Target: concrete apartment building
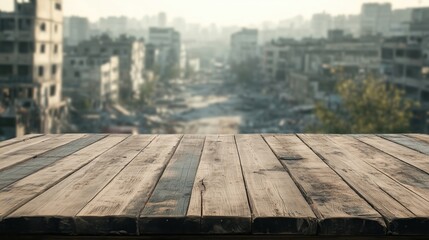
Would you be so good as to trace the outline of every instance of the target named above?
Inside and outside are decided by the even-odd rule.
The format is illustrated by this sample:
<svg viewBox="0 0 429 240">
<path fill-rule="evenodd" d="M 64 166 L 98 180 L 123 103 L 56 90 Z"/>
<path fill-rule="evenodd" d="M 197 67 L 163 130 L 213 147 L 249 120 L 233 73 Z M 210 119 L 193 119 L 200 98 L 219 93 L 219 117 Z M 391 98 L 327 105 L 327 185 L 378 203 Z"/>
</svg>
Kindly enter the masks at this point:
<svg viewBox="0 0 429 240">
<path fill-rule="evenodd" d="M 72 103 L 75 108 L 88 108 L 84 110 L 98 110 L 103 108 L 106 104 L 113 103 L 117 103 L 119 96 L 119 60 L 118 56 L 108 57 L 80 56 L 74 55 L 66 55 L 64 59 L 64 65 L 65 69 L 63 73 L 63 94 L 72 99 Z"/>
<path fill-rule="evenodd" d="M 230 48 L 230 62 L 233 64 L 239 64 L 244 62 L 250 60 L 258 58 L 258 30 L 254 29 L 248 29 L 244 28 L 244 29 L 231 35 Z"/>
<path fill-rule="evenodd" d="M 56 133 L 60 131 L 60 119 L 65 111 L 65 104 L 61 99 L 62 83 L 63 39 L 63 29 L 62 0 L 16 0 L 14 12 L 0 12 L 0 118 L 2 131 L 1 135 L 13 137 L 32 132 L 51 133 Z"/>
<path fill-rule="evenodd" d="M 90 36 L 90 23 L 88 19 L 83 17 L 72 16 L 70 17 L 65 17 L 64 20 L 64 44 L 68 46 L 75 46 L 81 42 L 87 40 L 89 40 Z"/>
<path fill-rule="evenodd" d="M 311 20 L 312 36 L 316 38 L 320 38 L 322 37 L 326 38 L 328 30 L 330 30 L 333 24 L 333 20 L 331 15 L 326 13 L 318 13 L 320 14 L 315 14 L 313 15 Z"/>
<path fill-rule="evenodd" d="M 385 3 L 381 4 L 377 3 L 366 3 L 362 5 L 361 13 L 360 26 L 360 32 L 361 36 L 371 36 L 380 34 L 384 36 L 388 36 L 389 34 L 391 20 L 392 14 L 392 7 L 390 3 Z"/>
<path fill-rule="evenodd" d="M 186 49 L 182 43 L 180 33 L 176 31 L 172 28 L 150 28 L 149 33 L 149 42 L 152 46 L 151 50 L 157 57 L 150 56 L 159 65 L 162 76 L 167 69 L 175 68 L 179 68 L 183 72 L 186 66 Z"/>
<path fill-rule="evenodd" d="M 139 99 L 141 86 L 144 82 L 143 74 L 144 70 L 144 62 L 145 46 L 143 41 L 130 37 L 122 36 L 116 39 L 113 39 L 105 35 L 79 43 L 76 47 L 69 49 L 67 54 L 72 55 L 91 57 L 109 58 L 113 56 L 118 56 L 119 60 L 119 86 L 120 90 L 119 93 L 120 99 L 126 101 Z"/>
<path fill-rule="evenodd" d="M 404 90 L 408 98 L 420 103 L 420 107 L 415 110 L 415 122 L 412 126 L 417 126 L 422 130 L 427 123 L 429 108 L 429 36 L 424 37 L 409 36 L 405 37 L 398 37 L 385 40 L 381 48 L 381 70 L 386 76 L 386 81 Z M 429 130 L 426 125 L 426 131 Z"/>
</svg>

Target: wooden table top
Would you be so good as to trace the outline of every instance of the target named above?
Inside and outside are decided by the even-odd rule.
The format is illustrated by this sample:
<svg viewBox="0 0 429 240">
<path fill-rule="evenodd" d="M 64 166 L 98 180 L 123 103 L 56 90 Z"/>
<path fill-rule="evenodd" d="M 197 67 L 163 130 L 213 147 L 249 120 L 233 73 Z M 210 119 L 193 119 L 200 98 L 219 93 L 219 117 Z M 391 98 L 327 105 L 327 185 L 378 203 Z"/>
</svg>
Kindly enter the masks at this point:
<svg viewBox="0 0 429 240">
<path fill-rule="evenodd" d="M 429 235 L 429 135 L 404 134 L 398 135 L 209 135 L 133 135 L 64 134 L 60 135 L 30 135 L 0 143 L 0 235 L 30 234 L 63 235 L 147 235 L 240 234 L 244 235 L 277 234 L 304 236 L 337 235 L 372 235 L 376 236 L 395 235 Z"/>
</svg>

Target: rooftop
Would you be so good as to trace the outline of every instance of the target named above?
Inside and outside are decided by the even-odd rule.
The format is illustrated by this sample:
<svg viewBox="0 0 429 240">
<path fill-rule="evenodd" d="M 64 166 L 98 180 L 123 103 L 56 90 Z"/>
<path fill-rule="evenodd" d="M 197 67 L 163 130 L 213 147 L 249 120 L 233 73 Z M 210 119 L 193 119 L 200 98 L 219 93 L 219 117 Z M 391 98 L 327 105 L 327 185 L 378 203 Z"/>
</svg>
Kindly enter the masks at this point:
<svg viewBox="0 0 429 240">
<path fill-rule="evenodd" d="M 423 239 L 429 235 L 429 135 L 206 135 L 134 135 L 64 134 L 60 135 L 30 135 L 0 143 L 0 235 L 17 237 L 27 234 L 72 236 L 123 235 L 137 235 L 141 237 L 192 236 L 203 234 L 222 239 L 239 234 L 241 238 L 257 238 L 270 237 L 291 239 L 305 236 L 309 239 L 327 235 L 334 236 L 382 236 L 392 235 L 396 237 L 414 235 Z"/>
</svg>

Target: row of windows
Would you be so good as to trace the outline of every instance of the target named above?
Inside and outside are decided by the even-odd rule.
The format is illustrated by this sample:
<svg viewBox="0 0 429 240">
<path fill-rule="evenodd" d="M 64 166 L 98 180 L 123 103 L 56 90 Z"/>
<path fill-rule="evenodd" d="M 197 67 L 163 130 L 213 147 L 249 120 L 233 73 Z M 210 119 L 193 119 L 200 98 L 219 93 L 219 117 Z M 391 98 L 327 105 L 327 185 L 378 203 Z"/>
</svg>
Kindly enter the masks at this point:
<svg viewBox="0 0 429 240">
<path fill-rule="evenodd" d="M 24 54 L 29 53 L 34 53 L 35 47 L 35 46 L 34 42 L 17 42 L 15 45 L 15 42 L 9 41 L 1 41 L 0 44 L 0 53 L 4 53 L 11 54 L 15 52 L 15 46 L 17 45 L 18 49 L 18 53 Z M 38 53 L 46 53 L 47 48 L 46 44 L 41 44 Z M 59 44 L 54 44 L 52 50 L 55 55 L 59 52 Z"/>
<path fill-rule="evenodd" d="M 17 29 L 17 30 L 24 31 L 29 31 L 31 30 L 33 25 L 33 21 L 30 19 L 19 19 L 15 20 L 14 18 L 4 18 L 0 19 L 0 32 L 3 31 L 13 31 Z M 46 32 L 47 30 L 47 23 L 43 22 L 41 23 L 40 23 L 38 27 L 41 32 Z M 55 33 L 58 33 L 59 28 L 59 24 L 54 24 L 53 28 Z"/>
<path fill-rule="evenodd" d="M 0 65 L 0 76 L 4 76 L 7 77 L 12 76 L 14 75 L 22 77 L 30 77 L 32 69 L 30 65 L 18 65 L 17 68 L 17 73 L 15 74 L 14 73 L 13 65 Z M 39 66 L 37 69 L 37 73 L 38 77 L 44 77 L 45 75 L 45 69 L 49 69 L 48 68 L 43 66 Z M 51 75 L 53 76 L 57 74 L 58 72 L 58 66 L 55 64 L 50 67 Z"/>
</svg>

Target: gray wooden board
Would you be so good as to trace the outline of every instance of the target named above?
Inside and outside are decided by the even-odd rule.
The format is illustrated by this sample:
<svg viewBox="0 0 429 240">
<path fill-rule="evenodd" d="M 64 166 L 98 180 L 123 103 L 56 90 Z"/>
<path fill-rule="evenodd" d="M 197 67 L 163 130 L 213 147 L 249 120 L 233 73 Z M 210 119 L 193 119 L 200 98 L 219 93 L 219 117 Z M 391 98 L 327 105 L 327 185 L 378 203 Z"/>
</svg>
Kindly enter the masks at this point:
<svg viewBox="0 0 429 240">
<path fill-rule="evenodd" d="M 200 231 L 199 227 L 200 219 L 186 216 L 190 200 L 194 182 L 204 144 L 205 136 L 200 136 L 186 135 L 180 143 L 175 153 L 166 168 L 147 203 L 140 215 L 139 224 L 140 233 L 145 234 L 162 234 L 185 233 L 197 233 Z"/>
<path fill-rule="evenodd" d="M 18 208 L 37 196 L 64 179 L 74 172 L 87 164 L 106 151 L 113 147 L 120 142 L 124 140 L 127 137 L 123 135 L 115 135 L 113 136 L 109 136 L 77 152 L 58 161 L 53 164 L 18 181 L 0 190 L 0 216 L 0 220 L 14 211 Z"/>
<path fill-rule="evenodd" d="M 235 140 L 233 135 L 207 136 L 205 143 L 203 152 L 200 163 L 194 183 L 191 200 L 188 210 L 188 216 L 201 217 L 201 233 L 228 234 L 242 234 L 251 232 L 251 215 L 239 158 Z"/>
<path fill-rule="evenodd" d="M 372 136 L 364 136 L 356 137 L 361 141 L 369 144 L 358 144 L 354 138 L 342 136 L 341 138 L 337 137 L 333 137 L 333 139 L 337 138 L 341 141 L 340 145 L 348 146 L 351 148 L 357 149 L 356 154 L 357 158 L 361 159 L 404 186 L 422 197 L 429 203 L 429 174 L 422 170 L 406 162 L 411 162 L 414 157 L 418 156 L 422 157 L 421 160 L 423 162 L 425 157 L 429 162 L 429 156 L 403 146 L 390 142 L 386 142 L 387 140 L 374 135 Z M 381 151 L 374 151 L 375 148 Z M 393 156 L 399 156 L 397 158 Z"/>
<path fill-rule="evenodd" d="M 149 145 L 128 165 L 90 202 L 77 214 L 76 222 L 78 234 L 90 235 L 119 233 L 123 234 L 138 235 L 137 220 L 138 216 L 142 208 L 143 208 L 168 162 L 171 158 L 181 138 L 181 135 L 160 135 Z"/>
<path fill-rule="evenodd" d="M 391 234 L 400 234 L 404 235 L 411 234 L 429 234 L 429 222 L 427 218 L 428 213 L 426 211 L 429 206 L 423 198 L 411 191 L 365 162 L 358 153 L 360 151 L 350 147 L 339 144 L 345 139 L 335 139 L 330 135 L 309 135 L 299 134 L 300 138 L 339 175 L 357 192 L 371 204 L 385 219 L 387 223 L 388 229 Z M 360 145 L 365 143 L 356 143 Z"/>
<path fill-rule="evenodd" d="M 428 144 L 429 144 L 429 135 L 425 134 L 406 134 L 406 136 L 408 136 L 412 138 L 414 138 L 418 140 L 422 141 Z"/>
<path fill-rule="evenodd" d="M 4 148 L 3 147 L 12 145 L 20 142 L 24 142 L 30 139 L 36 138 L 42 136 L 42 134 L 28 134 L 28 135 L 3 141 L 0 142 L 0 148 Z"/>
<path fill-rule="evenodd" d="M 429 143 L 421 140 L 410 137 L 404 135 L 396 134 L 384 134 L 379 136 L 387 139 L 396 143 L 407 147 L 428 155 L 429 155 Z"/>
<path fill-rule="evenodd" d="M 145 135 L 132 136 L 109 150 L 87 165 L 21 207 L 4 219 L 4 223 L 7 229 L 24 233 L 35 234 L 41 233 L 58 234 L 76 234 L 76 229 L 74 220 L 77 213 L 91 200 L 126 166 L 153 140 L 155 136 Z"/>
<path fill-rule="evenodd" d="M 303 193 L 310 202 L 319 220 L 319 234 L 332 235 L 384 235 L 386 231 L 386 227 L 382 216 L 375 210 L 362 198 L 353 190 L 325 163 L 298 138 L 294 135 L 264 135 L 265 139 L 279 159 L 290 159 L 281 161 L 287 169 Z M 295 156 L 294 160 L 289 156 Z"/>
<path fill-rule="evenodd" d="M 47 166 L 73 153 L 78 151 L 87 146 L 105 137 L 106 136 L 100 135 L 89 135 L 82 138 L 73 141 L 67 144 L 54 149 L 42 154 L 36 158 L 31 159 L 27 161 L 19 163 L 11 167 L 6 169 L 0 170 L 0 189 L 1 189 L 14 182 L 42 169 Z"/>
<path fill-rule="evenodd" d="M 258 234 L 316 234 L 317 228 L 317 222 L 316 217 L 300 191 L 273 152 L 260 135 L 237 135 L 236 140 L 240 158 L 253 218 L 252 232 Z"/>
<path fill-rule="evenodd" d="M 40 155 L 51 150 L 55 148 L 66 144 L 84 136 L 84 134 L 65 134 L 63 135 L 55 136 L 46 140 L 46 141 L 39 142 L 36 144 L 30 144 L 16 151 L 10 152 L 5 153 L 0 155 L 0 170 L 8 168 L 14 165 L 31 159 L 36 158 Z M 40 140 L 40 138 L 36 138 L 36 139 Z M 30 141 L 34 139 L 28 140 Z"/>
<path fill-rule="evenodd" d="M 359 140 L 380 150 L 410 165 L 414 166 L 419 169 L 429 174 L 429 156 L 425 154 L 418 152 L 417 151 L 387 140 L 381 138 L 373 135 L 366 135 L 357 137 Z"/>
</svg>

